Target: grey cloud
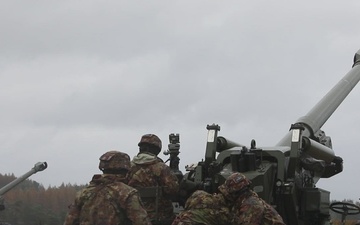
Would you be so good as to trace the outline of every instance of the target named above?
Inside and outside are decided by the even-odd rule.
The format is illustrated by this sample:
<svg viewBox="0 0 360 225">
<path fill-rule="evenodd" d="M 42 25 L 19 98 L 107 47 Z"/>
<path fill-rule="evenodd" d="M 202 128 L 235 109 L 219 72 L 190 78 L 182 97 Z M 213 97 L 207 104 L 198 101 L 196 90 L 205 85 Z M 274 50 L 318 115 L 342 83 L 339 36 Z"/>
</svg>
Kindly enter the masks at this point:
<svg viewBox="0 0 360 225">
<path fill-rule="evenodd" d="M 49 168 L 33 177 L 46 185 L 58 185 L 62 182 L 86 183 L 97 170 L 97 161 L 102 152 L 113 148 L 126 151 L 131 155 L 136 155 L 138 138 L 144 133 L 154 132 L 160 136 L 166 146 L 169 132 L 178 132 L 181 136 L 181 170 L 186 164 L 200 161 L 204 156 L 207 124 L 216 123 L 221 126 L 220 134 L 247 146 L 254 137 L 260 146 L 270 146 L 277 143 L 287 132 L 290 125 L 310 110 L 351 68 L 353 55 L 359 48 L 360 32 L 354 28 L 359 1 L 350 1 L 346 4 L 335 1 L 306 2 L 230 1 L 226 2 L 210 1 L 157 1 L 137 3 L 130 1 L 110 1 L 106 3 L 93 1 L 38 1 L 30 3 L 26 1 L 9 1 L 2 4 L 0 26 L 2 33 L 0 40 L 0 101 L 2 105 L 0 117 L 0 148 L 6 158 L 0 165 L 0 172 L 13 172 L 19 176 L 39 160 L 49 161 Z M 344 158 L 346 164 L 344 172 L 328 180 L 320 181 L 319 186 L 334 193 L 333 197 L 341 200 L 347 196 L 356 199 L 354 187 L 347 187 L 347 193 L 340 193 L 338 183 L 348 182 L 357 164 L 355 157 L 359 105 L 357 103 L 360 89 L 356 87 L 349 96 L 324 126 L 325 132 L 332 137 L 335 152 Z M 11 156 L 16 151 L 16 158 Z"/>
</svg>

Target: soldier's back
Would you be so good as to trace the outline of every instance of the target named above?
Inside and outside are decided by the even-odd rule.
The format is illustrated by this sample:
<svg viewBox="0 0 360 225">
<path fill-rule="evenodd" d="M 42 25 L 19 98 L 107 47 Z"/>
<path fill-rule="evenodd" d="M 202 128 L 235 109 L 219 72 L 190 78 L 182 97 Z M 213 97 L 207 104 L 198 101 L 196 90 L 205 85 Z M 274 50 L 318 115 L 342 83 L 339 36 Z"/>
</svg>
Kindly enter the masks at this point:
<svg viewBox="0 0 360 225">
<path fill-rule="evenodd" d="M 234 225 L 285 225 L 281 217 L 276 210 L 262 199 L 261 199 L 255 192 L 251 191 L 242 197 L 236 200 L 235 204 L 232 209 L 232 212 L 234 216 L 232 223 Z"/>
<path fill-rule="evenodd" d="M 121 182 L 115 182 L 108 184 L 110 183 L 91 184 L 86 188 L 82 191 L 79 197 L 79 203 L 81 206 L 81 211 L 79 219 L 81 225 L 94 224 L 104 224 L 111 225 L 126 224 L 129 220 L 127 217 L 126 212 L 124 208 L 126 200 L 132 193 L 136 192 L 136 190 L 125 184 Z"/>
<path fill-rule="evenodd" d="M 142 201 L 150 219 L 155 223 L 160 221 L 172 221 L 175 216 L 173 212 L 173 207 L 170 195 L 176 194 L 179 188 L 177 179 L 168 166 L 158 158 L 156 156 L 145 153 L 140 153 L 142 154 L 137 155 L 132 162 L 132 166 L 128 175 L 129 180 L 128 184 L 132 187 L 137 189 L 148 188 L 161 188 L 161 194 L 152 197 L 148 196 L 145 199 L 142 195 L 142 191 L 139 192 L 142 197 Z"/>
<path fill-rule="evenodd" d="M 202 224 L 211 225 L 225 225 L 229 224 L 230 220 L 230 211 L 228 206 L 226 205 L 225 200 L 222 195 L 210 194 L 202 190 L 198 190 L 193 193 L 186 202 L 185 206 L 185 210 L 180 213 L 175 219 L 172 225 L 198 225 Z"/>
</svg>

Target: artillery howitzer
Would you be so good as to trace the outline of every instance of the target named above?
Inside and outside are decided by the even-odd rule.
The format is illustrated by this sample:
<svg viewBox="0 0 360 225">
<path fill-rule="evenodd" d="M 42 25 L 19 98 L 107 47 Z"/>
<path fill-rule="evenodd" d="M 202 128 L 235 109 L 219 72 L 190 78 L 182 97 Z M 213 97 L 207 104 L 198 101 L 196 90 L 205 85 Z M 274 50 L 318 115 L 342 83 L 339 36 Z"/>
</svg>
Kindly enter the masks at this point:
<svg viewBox="0 0 360 225">
<path fill-rule="evenodd" d="M 32 169 L 26 173 L 14 180 L 0 189 L 0 210 L 4 210 L 5 208 L 3 202 L 3 198 L 2 196 L 10 190 L 20 183 L 25 180 L 32 175 L 40 171 L 42 171 L 46 169 L 47 167 L 47 163 L 45 162 L 37 162 Z"/>
<path fill-rule="evenodd" d="M 321 128 L 327 120 L 356 85 L 360 79 L 360 50 L 355 54 L 353 67 L 305 116 L 300 118 L 290 127 L 290 131 L 273 147 L 257 147 L 255 140 L 251 141 L 250 148 L 217 135 L 221 127 L 215 124 L 206 126 L 208 131 L 205 159 L 192 168 L 186 169 L 189 171 L 180 179 L 181 187 L 178 198 L 181 205 L 191 193 L 197 189 L 202 189 L 212 193 L 217 191 L 217 187 L 222 184 L 229 175 L 235 171 L 241 172 L 251 180 L 254 191 L 277 210 L 283 218 L 286 224 L 297 225 L 309 225 L 314 224 L 318 225 L 329 224 L 330 216 L 329 212 L 330 198 L 330 192 L 319 188 L 315 185 L 320 178 L 329 178 L 343 171 L 343 159 L 334 154 L 330 137 L 325 135 Z M 177 146 L 173 153 L 172 159 L 176 162 L 180 146 Z M 178 174 L 178 168 L 174 169 Z"/>
</svg>

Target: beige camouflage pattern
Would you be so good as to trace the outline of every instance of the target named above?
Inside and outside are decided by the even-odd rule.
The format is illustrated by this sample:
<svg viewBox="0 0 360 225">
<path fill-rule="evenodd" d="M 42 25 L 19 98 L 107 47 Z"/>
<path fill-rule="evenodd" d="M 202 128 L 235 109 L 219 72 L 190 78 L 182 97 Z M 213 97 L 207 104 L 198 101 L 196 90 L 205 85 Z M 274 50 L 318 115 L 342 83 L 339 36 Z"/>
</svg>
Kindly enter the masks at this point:
<svg viewBox="0 0 360 225">
<path fill-rule="evenodd" d="M 236 173 L 232 173 L 226 180 L 225 183 L 219 186 L 218 188 L 220 191 L 221 192 L 234 193 L 240 191 L 245 188 L 249 186 L 250 186 L 251 182 L 246 176 L 241 173 L 237 172 L 234 172 Z"/>
<path fill-rule="evenodd" d="M 268 204 L 262 199 L 253 191 L 249 190 L 248 192 L 243 194 L 237 198 L 233 207 L 232 212 L 234 216 L 231 224 L 234 225 L 285 225 L 281 217 L 278 213 L 272 206 Z"/>
<path fill-rule="evenodd" d="M 99 168 L 102 172 L 103 171 L 107 169 L 116 170 L 126 169 L 124 170 L 129 170 L 131 166 L 130 163 L 130 158 L 128 154 L 121 152 L 113 150 L 105 153 L 99 158 L 100 162 L 99 163 Z"/>
<path fill-rule="evenodd" d="M 130 170 L 128 178 L 129 180 L 128 184 L 134 188 L 147 187 L 152 187 L 161 186 L 162 188 L 163 194 L 159 200 L 158 214 L 156 214 L 156 198 L 143 198 L 142 201 L 147 212 L 151 220 L 154 221 L 157 219 L 161 221 L 172 221 L 175 216 L 173 212 L 173 207 L 172 202 L 170 196 L 176 195 L 179 189 L 179 186 L 177 178 L 172 172 L 168 166 L 160 159 L 155 155 L 145 152 L 147 153 L 141 153 L 134 157 L 132 161 L 132 167 Z"/>
<path fill-rule="evenodd" d="M 172 224 L 173 225 L 225 225 L 230 224 L 231 217 L 229 207 L 226 203 L 224 197 L 220 194 L 210 194 L 202 190 L 198 190 L 193 193 L 188 199 L 185 204 L 185 208 L 175 219 Z"/>
<path fill-rule="evenodd" d="M 69 206 L 69 211 L 64 223 L 64 225 L 121 225 L 125 224 L 142 225 L 151 225 L 146 212 L 139 197 L 137 190 L 129 186 L 122 182 L 126 179 L 120 175 L 108 174 L 104 174 L 102 175 L 94 175 L 89 185 L 78 193 L 73 204 Z"/>
</svg>

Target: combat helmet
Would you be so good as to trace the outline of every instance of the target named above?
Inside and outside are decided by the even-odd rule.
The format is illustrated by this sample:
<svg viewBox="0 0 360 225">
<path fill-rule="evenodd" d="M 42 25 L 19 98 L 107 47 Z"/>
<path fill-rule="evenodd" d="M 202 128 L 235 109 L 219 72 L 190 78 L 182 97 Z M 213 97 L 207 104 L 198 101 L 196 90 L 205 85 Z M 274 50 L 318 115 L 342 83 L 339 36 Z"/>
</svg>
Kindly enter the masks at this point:
<svg viewBox="0 0 360 225">
<path fill-rule="evenodd" d="M 100 162 L 99 163 L 99 169 L 105 173 L 115 173 L 119 171 L 126 170 L 130 170 L 131 165 L 130 164 L 130 158 L 128 154 L 121 152 L 113 150 L 105 153 L 99 158 Z"/>
<path fill-rule="evenodd" d="M 157 155 L 161 151 L 162 145 L 162 143 L 159 137 L 154 134 L 146 134 L 142 136 L 139 143 L 138 144 L 139 147 L 142 148 L 142 146 L 146 145 L 148 146 L 146 151 L 151 152 Z"/>
<path fill-rule="evenodd" d="M 230 196 L 232 197 L 235 195 L 240 195 L 243 191 L 249 189 L 247 188 L 251 185 L 251 181 L 244 175 L 241 173 L 237 172 L 232 174 L 226 179 L 225 183 L 219 186 L 219 191 L 225 195 L 225 197 L 229 198 Z"/>
<path fill-rule="evenodd" d="M 142 136 L 139 143 L 138 142 L 138 146 L 142 146 L 141 145 L 146 143 L 149 144 L 153 145 L 161 149 L 162 147 L 162 143 L 159 137 L 154 134 L 146 134 Z"/>
</svg>

